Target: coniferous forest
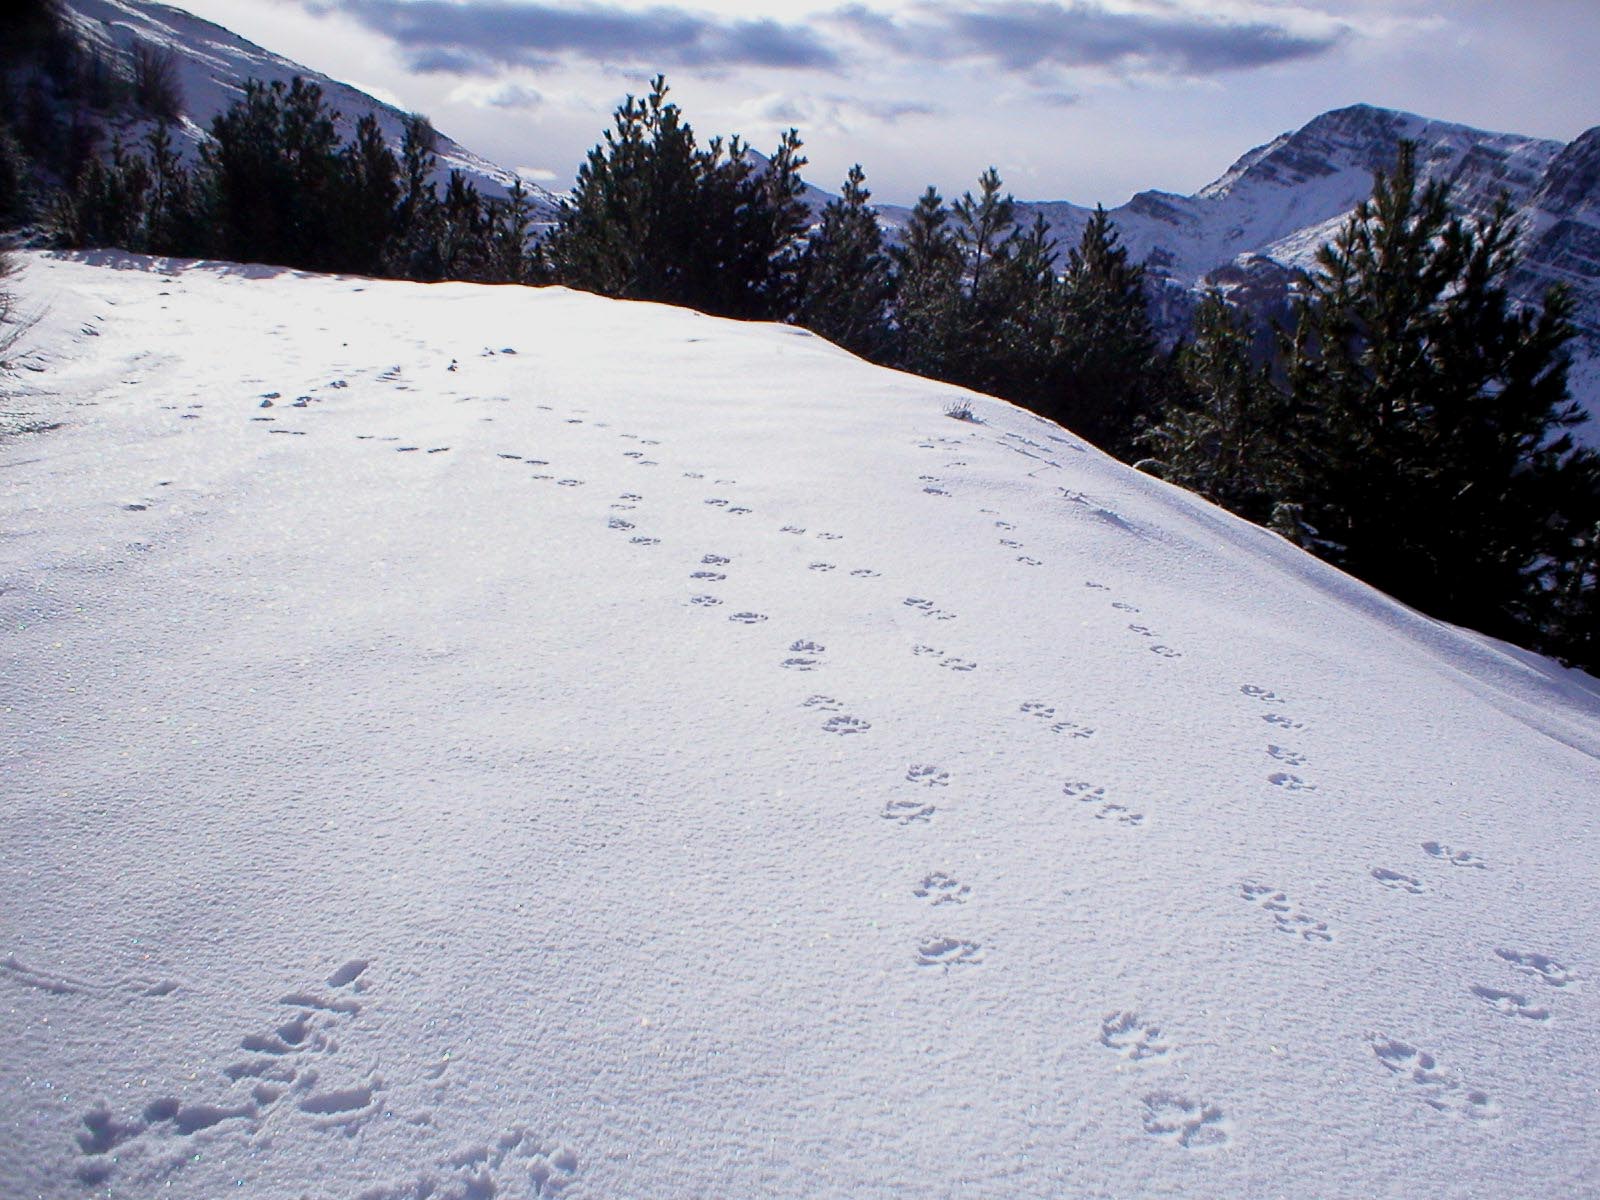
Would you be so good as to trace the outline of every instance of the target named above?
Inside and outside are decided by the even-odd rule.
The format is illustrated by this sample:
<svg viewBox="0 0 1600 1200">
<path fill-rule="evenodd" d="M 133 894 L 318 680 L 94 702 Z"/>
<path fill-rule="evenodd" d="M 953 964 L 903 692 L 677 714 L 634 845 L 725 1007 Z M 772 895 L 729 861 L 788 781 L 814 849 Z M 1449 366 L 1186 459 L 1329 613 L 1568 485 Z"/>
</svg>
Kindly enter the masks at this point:
<svg viewBox="0 0 1600 1200">
<path fill-rule="evenodd" d="M 1423 611 L 1600 670 L 1600 456 L 1573 441 L 1584 416 L 1566 387 L 1571 301 L 1557 288 L 1533 311 L 1510 302 L 1518 216 L 1505 205 L 1483 216 L 1457 215 L 1447 186 L 1422 181 L 1408 146 L 1319 256 L 1287 319 L 1269 328 L 1218 292 L 1204 297 L 1185 341 L 1165 348 L 1152 325 L 1145 277 L 1101 208 L 1074 245 L 1058 246 L 1041 220 L 1023 228 L 995 170 L 950 202 L 930 186 L 895 239 L 881 228 L 859 165 L 819 215 L 801 201 L 802 140 L 792 129 L 765 158 L 735 137 L 700 141 L 659 76 L 642 98 L 628 97 L 585 160 L 555 222 L 540 224 L 523 188 L 487 198 L 457 172 L 438 185 L 433 130 L 424 117 L 408 117 L 397 154 L 369 115 L 342 142 L 334 114 L 315 83 L 257 83 L 212 122 L 196 162 L 181 159 L 167 125 L 182 107 L 173 64 L 152 53 L 113 64 L 71 42 L 41 3 L 0 57 L 36 65 L 23 89 L 0 93 L 0 228 L 25 229 L 59 247 L 102 247 L 407 279 L 567 285 L 609 296 L 690 306 L 717 316 L 797 323 L 872 361 L 1003 397 L 1060 423 L 1128 463 L 1201 494 Z M 155 123 L 139 145 L 99 144 L 95 112 L 136 109 Z"/>
</svg>

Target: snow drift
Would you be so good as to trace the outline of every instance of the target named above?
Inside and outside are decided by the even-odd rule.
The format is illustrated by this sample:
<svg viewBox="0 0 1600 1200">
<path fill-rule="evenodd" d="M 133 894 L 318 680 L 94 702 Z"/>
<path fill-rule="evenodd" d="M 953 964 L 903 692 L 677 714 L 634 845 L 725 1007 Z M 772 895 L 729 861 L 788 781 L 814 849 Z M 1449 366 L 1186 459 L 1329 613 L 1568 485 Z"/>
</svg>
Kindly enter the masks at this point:
<svg viewBox="0 0 1600 1200">
<path fill-rule="evenodd" d="M 1598 1194 L 1600 702 L 1593 679 L 1417 615 L 1189 495 L 1124 468 L 1053 425 L 981 396 L 971 423 L 943 415 L 959 390 L 869 366 L 803 332 L 552 290 L 394 283 L 115 256 L 29 256 L 22 289 L 42 307 L 24 404 L 56 429 L 0 440 L 0 656 L 5 678 L 0 988 L 10 1032 L 0 1063 L 0 1178 L 12 1196 L 265 1197 L 1517 1196 Z"/>
</svg>

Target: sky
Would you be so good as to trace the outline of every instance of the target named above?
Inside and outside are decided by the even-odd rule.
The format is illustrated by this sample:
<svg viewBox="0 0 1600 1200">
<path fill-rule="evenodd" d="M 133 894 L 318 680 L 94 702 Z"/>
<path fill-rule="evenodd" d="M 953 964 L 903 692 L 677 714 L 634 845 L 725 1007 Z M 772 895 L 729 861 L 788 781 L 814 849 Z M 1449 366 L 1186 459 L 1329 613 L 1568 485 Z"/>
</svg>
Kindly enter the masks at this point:
<svg viewBox="0 0 1600 1200">
<path fill-rule="evenodd" d="M 432 118 L 436 127 L 486 157 L 556 190 L 567 186 L 625 94 L 645 92 L 658 71 L 699 136 L 739 133 L 758 149 L 770 149 L 791 125 L 804 138 L 808 180 L 835 191 L 852 163 L 860 162 L 878 200 L 908 204 L 930 183 L 949 197 L 969 188 L 990 164 L 1019 198 L 1119 205 L 1140 189 L 1194 192 L 1249 150 L 1329 109 L 1363 101 L 1490 129 L 1569 140 L 1600 121 L 1592 64 L 1600 59 L 1600 4 L 1585 0 L 1093 0 L 685 0 L 181 0 L 181 5 L 294 60 Z"/>
</svg>

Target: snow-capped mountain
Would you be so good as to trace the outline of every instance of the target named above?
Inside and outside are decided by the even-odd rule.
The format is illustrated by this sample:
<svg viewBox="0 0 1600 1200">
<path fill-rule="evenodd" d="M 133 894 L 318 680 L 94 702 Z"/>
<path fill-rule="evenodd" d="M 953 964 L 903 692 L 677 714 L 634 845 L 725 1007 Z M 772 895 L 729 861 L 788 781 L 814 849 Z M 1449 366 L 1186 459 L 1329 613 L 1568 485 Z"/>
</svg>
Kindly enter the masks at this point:
<svg viewBox="0 0 1600 1200">
<path fill-rule="evenodd" d="M 1244 155 L 1216 180 L 1191 196 L 1146 190 L 1109 213 L 1134 260 L 1146 263 L 1159 290 L 1155 300 L 1166 332 L 1174 338 L 1184 330 L 1198 291 L 1216 285 L 1270 315 L 1282 305 L 1298 272 L 1312 267 L 1318 248 L 1331 239 L 1350 212 L 1371 193 L 1375 171 L 1392 169 L 1402 139 L 1418 143 L 1418 163 L 1425 178 L 1449 181 L 1461 209 L 1486 214 L 1503 191 L 1522 214 L 1524 264 L 1513 285 L 1517 299 L 1537 303 L 1552 283 L 1565 283 L 1577 298 L 1574 392 L 1600 418 L 1600 128 L 1592 129 L 1571 143 L 1487 131 L 1362 104 L 1328 112 Z M 1020 201 L 1017 220 L 1024 225 L 1043 214 L 1063 251 L 1077 242 L 1092 210 L 1066 201 Z M 902 226 L 910 210 L 885 204 L 878 211 L 892 230 Z M 1600 439 L 1600 427 L 1585 436 Z"/>
<path fill-rule="evenodd" d="M 1010 405 L 869 365 L 804 332 L 551 289 L 412 284 L 106 254 L 25 254 L 19 289 L 39 323 L 20 400 L 50 432 L 0 439 L 0 813 L 1 1193 L 36 1200 L 327 1197 L 354 1200 L 1013 1197 L 1593 1197 L 1600 1172 L 1594 1081 L 1600 1077 L 1600 687 L 1592 678 L 1420 616 L 1296 549 Z"/>
<path fill-rule="evenodd" d="M 212 119 L 242 97 L 247 80 L 288 82 L 297 76 L 320 86 L 330 106 L 340 112 L 339 133 L 344 141 L 352 140 L 356 121 L 370 113 L 376 117 L 387 141 L 398 153 L 405 114 L 368 94 L 258 46 L 224 28 L 181 9 L 144 0 L 64 0 L 63 12 L 85 44 L 98 48 L 112 63 L 125 63 L 136 44 L 173 55 L 182 94 L 183 117 L 174 133 L 180 149 L 191 158 Z M 460 172 L 486 196 L 504 197 L 516 175 L 470 151 L 441 133 L 435 148 L 438 164 L 435 181 L 442 185 L 452 170 Z M 128 143 L 141 140 L 151 121 L 127 114 L 112 125 Z M 556 199 L 533 182 L 524 181 L 539 219 L 549 219 L 555 211 Z"/>
</svg>

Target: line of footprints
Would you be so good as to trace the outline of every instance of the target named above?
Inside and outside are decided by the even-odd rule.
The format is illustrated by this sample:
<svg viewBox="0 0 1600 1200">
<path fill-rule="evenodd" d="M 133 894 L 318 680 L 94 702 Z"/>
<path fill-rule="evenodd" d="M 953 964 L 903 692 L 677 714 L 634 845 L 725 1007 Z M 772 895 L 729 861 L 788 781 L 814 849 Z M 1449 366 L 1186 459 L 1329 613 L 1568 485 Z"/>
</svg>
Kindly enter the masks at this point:
<svg viewBox="0 0 1600 1200">
<path fill-rule="evenodd" d="M 1434 1053 L 1378 1032 L 1368 1038 L 1374 1055 L 1402 1091 L 1436 1111 L 1471 1121 L 1494 1120 L 1501 1110 L 1487 1094 L 1442 1065 Z M 1240 896 L 1269 916 L 1275 930 L 1306 943 L 1330 943 L 1336 939 L 1326 923 L 1301 910 L 1284 891 L 1254 880 L 1241 883 Z M 1469 995 L 1507 1019 L 1549 1022 L 1553 1012 L 1531 989 L 1475 983 L 1467 989 Z M 1535 986 L 1562 989 L 1573 983 L 1574 975 L 1560 962 L 1541 953 L 1496 947 L 1491 961 L 1534 982 Z M 1479 853 L 1430 839 L 1418 847 L 1427 865 L 1444 870 L 1486 871 L 1490 865 Z M 1305 730 L 1306 724 L 1281 711 L 1286 701 L 1274 691 L 1255 685 L 1242 685 L 1241 694 L 1273 709 L 1261 718 L 1278 734 Z M 1428 891 L 1421 875 L 1378 865 L 1368 872 L 1375 884 L 1403 895 L 1420 895 Z M 1314 792 L 1315 785 L 1290 772 L 1273 771 L 1267 782 L 1291 792 Z M 1266 753 L 1274 762 L 1297 768 L 1307 765 L 1305 755 L 1276 743 L 1268 743 Z"/>
<path fill-rule="evenodd" d="M 1500 1111 L 1490 1098 L 1443 1066 L 1431 1052 L 1376 1033 L 1369 1040 L 1378 1063 L 1406 1090 L 1434 1110 L 1472 1120 L 1492 1119 Z M 1229 1125 L 1219 1105 L 1175 1091 L 1157 1090 L 1144 1095 L 1143 1127 L 1152 1137 L 1189 1150 L 1217 1147 L 1229 1141 Z M 1266 783 L 1287 793 L 1313 793 L 1317 787 L 1303 776 L 1308 757 L 1285 742 L 1308 726 L 1283 711 L 1285 699 L 1267 688 L 1246 684 L 1239 692 L 1269 709 L 1261 717 L 1273 730 L 1264 750 L 1270 762 Z M 1272 929 L 1302 943 L 1327 944 L 1336 940 L 1330 927 L 1271 884 L 1248 879 L 1239 885 L 1240 896 L 1270 919 Z M 951 783 L 949 773 L 930 763 L 911 763 L 904 774 L 906 792 L 888 797 L 880 811 L 881 818 L 902 826 L 927 825 L 935 819 L 937 792 Z M 1159 1061 L 1171 1053 L 1158 1028 L 1132 1012 L 1118 1011 L 1103 1020 L 1098 1043 L 1133 1062 Z M 920 939 L 912 956 L 916 966 L 947 972 L 982 965 L 985 951 L 979 942 L 940 931 Z M 1062 784 L 1061 795 L 1112 826 L 1141 827 L 1146 816 L 1092 781 L 1073 779 Z M 1507 1019 L 1550 1021 L 1551 1009 L 1528 988 L 1482 984 L 1469 989 L 1473 997 Z M 1564 989 L 1574 978 L 1562 964 L 1542 954 L 1499 948 L 1494 959 L 1532 982 L 1534 988 Z M 819 692 L 806 697 L 800 706 L 818 717 L 821 732 L 843 738 L 866 734 L 873 726 L 836 698 Z M 971 886 L 942 871 L 932 871 L 913 886 L 912 895 L 942 913 L 969 900 Z M 727 580 L 732 557 L 708 552 L 688 575 L 699 588 L 687 602 L 712 610 L 724 604 L 711 588 Z M 1095 737 L 1095 729 L 1063 715 L 1050 703 L 1031 699 L 1020 704 L 1019 714 L 1055 734 L 1077 739 Z M 1125 629 L 1159 659 L 1182 658 L 1143 617 L 1138 605 L 1112 598 L 1109 606 L 1127 620 Z M 660 545 L 660 538 L 636 531 L 634 514 L 645 497 L 625 491 L 611 504 L 607 527 L 643 547 Z M 1430 863 L 1447 869 L 1488 870 L 1488 863 L 1475 852 L 1429 840 L 1419 847 Z M 323 1118 L 337 1120 L 370 1104 L 370 1087 L 307 1099 Z M 812 638 L 798 638 L 778 665 L 794 672 L 815 672 L 827 663 L 827 647 Z M 978 510 L 994 519 L 998 545 L 1023 566 L 1038 566 L 1012 524 L 992 509 Z M 1421 894 L 1426 888 L 1420 877 L 1385 866 L 1370 871 L 1375 884 L 1406 894 Z M 920 641 L 911 653 L 955 673 L 976 671 L 978 663 Z M 1099 519 L 1126 526 L 1120 515 L 1085 493 L 1062 488 L 1062 499 Z M 85 1116 L 88 1145 L 110 1147 L 121 1129 L 105 1114 Z M 934 624 L 955 621 L 957 615 L 925 597 L 907 596 L 902 606 Z M 156 1116 L 182 1127 L 239 1114 L 179 1108 Z M 916 480 L 926 495 L 944 501 L 954 494 L 944 477 L 925 473 Z M 704 505 L 738 519 L 752 515 L 752 509 L 720 495 L 705 498 Z M 838 543 L 842 535 L 787 523 L 778 529 L 784 535 Z M 918 440 L 920 449 L 948 451 L 966 445 L 963 439 L 939 436 Z M 574 489 L 586 481 L 538 469 L 530 477 Z M 765 613 L 743 610 L 726 614 L 730 623 L 756 625 L 768 621 Z M 537 468 L 551 467 L 549 460 L 500 451 L 501 460 Z M 622 455 L 638 467 L 660 466 L 647 449 L 627 449 Z M 840 570 L 838 563 L 818 558 L 807 569 L 820 575 Z M 849 568 L 849 576 L 867 581 L 881 577 L 871 566 Z M 661 442 L 621 432 L 618 437 L 652 449 Z M 1032 458 L 1051 449 L 1018 436 Z M 405 388 L 399 367 L 379 378 Z M 1109 585 L 1090 579 L 1084 587 L 1109 594 Z M 304 395 L 293 403 L 302 409 L 318 398 Z M 734 479 L 714 479 L 718 488 L 734 487 Z M 682 471 L 684 478 L 702 480 L 703 472 Z M 567 417 L 565 424 L 584 425 L 583 418 Z M 299 1035 L 302 1028 L 291 1021 L 288 1034 Z M 394 449 L 409 452 L 424 448 L 407 444 Z M 955 470 L 967 464 L 955 459 L 945 465 Z M 401 441 L 362 434 L 363 440 Z M 588 421 L 596 429 L 608 428 L 605 421 Z M 279 398 L 269 393 L 261 407 Z"/>
</svg>

